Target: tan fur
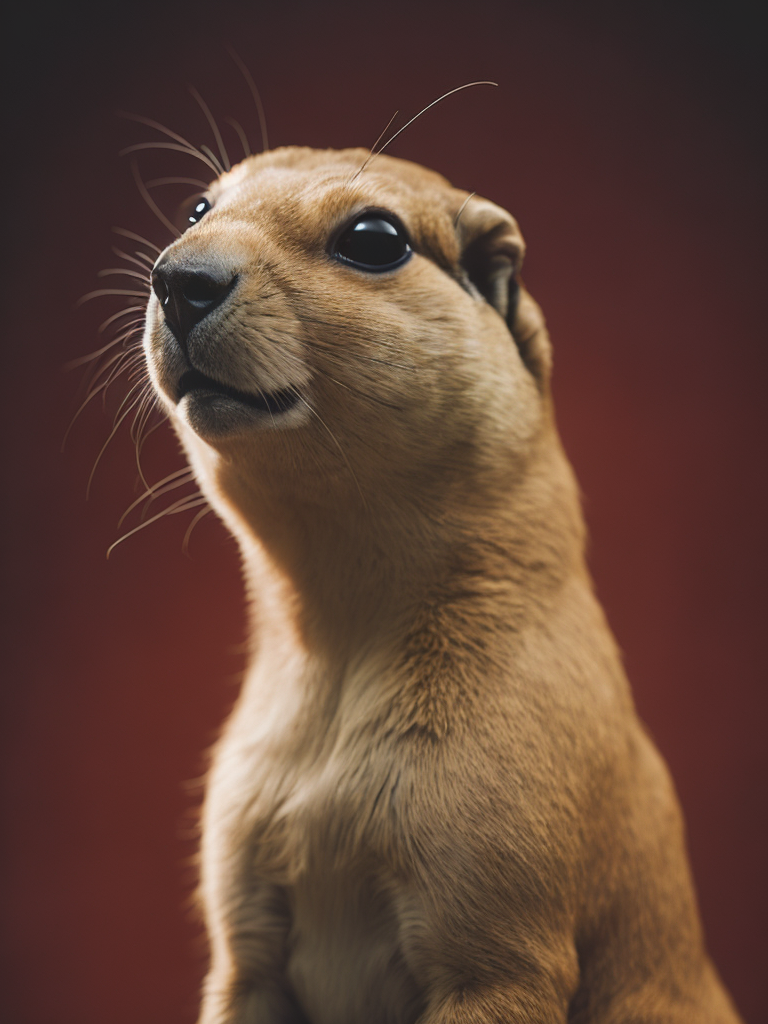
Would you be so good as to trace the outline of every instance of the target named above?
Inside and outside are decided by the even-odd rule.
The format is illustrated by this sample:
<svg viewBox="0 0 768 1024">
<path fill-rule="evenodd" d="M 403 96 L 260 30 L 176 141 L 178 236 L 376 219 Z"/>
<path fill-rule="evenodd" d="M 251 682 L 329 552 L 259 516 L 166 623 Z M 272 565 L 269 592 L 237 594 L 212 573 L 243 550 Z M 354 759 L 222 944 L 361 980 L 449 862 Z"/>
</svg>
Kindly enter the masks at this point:
<svg viewBox="0 0 768 1024">
<path fill-rule="evenodd" d="M 739 1020 L 704 951 L 676 798 L 665 767 L 635 715 L 620 657 L 595 598 L 584 560 L 584 530 L 574 480 L 557 438 L 549 387 L 549 344 L 540 311 L 523 289 L 511 333 L 506 322 L 524 246 L 513 218 L 486 200 L 468 197 L 432 171 L 382 155 L 356 176 L 367 153 L 285 149 L 249 158 L 211 186 L 212 210 L 168 249 L 164 258 L 179 267 L 214 261 L 240 276 L 233 295 L 197 327 L 189 355 L 198 370 L 242 391 L 271 392 L 293 385 L 303 399 L 276 418 L 225 402 L 212 417 L 173 397 L 184 362 L 155 298 L 150 303 L 145 341 L 151 373 L 205 493 L 240 544 L 253 621 L 252 656 L 238 704 L 216 749 L 205 802 L 201 890 L 213 955 L 199 1024 L 555 1024 L 722 1024 Z M 370 275 L 331 258 L 328 241 L 356 213 L 371 207 L 393 211 L 409 230 L 416 255 L 396 271 Z"/>
</svg>

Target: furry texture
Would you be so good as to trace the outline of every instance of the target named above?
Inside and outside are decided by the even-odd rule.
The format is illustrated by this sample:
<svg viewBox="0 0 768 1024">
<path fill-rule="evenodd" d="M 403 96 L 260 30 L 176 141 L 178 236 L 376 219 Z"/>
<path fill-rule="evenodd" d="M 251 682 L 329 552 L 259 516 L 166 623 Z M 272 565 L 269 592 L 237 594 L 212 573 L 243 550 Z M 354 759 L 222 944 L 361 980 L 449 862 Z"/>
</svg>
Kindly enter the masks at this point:
<svg viewBox="0 0 768 1024">
<path fill-rule="evenodd" d="M 540 310 L 518 282 L 524 245 L 514 220 L 496 205 L 462 192 L 431 171 L 382 155 L 359 174 L 366 152 L 283 149 L 247 159 L 211 186 L 212 210 L 164 253 L 166 267 L 225 267 L 237 287 L 178 344 L 155 298 L 150 303 L 145 341 L 150 371 L 205 494 L 239 541 L 252 610 L 252 656 L 238 704 L 215 751 L 204 810 L 201 891 L 213 954 L 199 1024 L 577 1024 L 723 1024 L 739 1020 L 704 951 L 676 799 L 664 764 L 635 716 L 620 658 L 595 598 L 584 562 L 584 532 L 575 483 L 557 437 L 549 388 L 550 350 Z M 372 275 L 332 258 L 333 238 L 356 214 L 368 209 L 390 210 L 406 225 L 415 255 L 397 270 Z M 232 388 L 259 395 L 293 389 L 299 400 L 273 415 L 226 397 L 188 395 L 177 402 L 179 378 L 189 366 Z"/>
</svg>

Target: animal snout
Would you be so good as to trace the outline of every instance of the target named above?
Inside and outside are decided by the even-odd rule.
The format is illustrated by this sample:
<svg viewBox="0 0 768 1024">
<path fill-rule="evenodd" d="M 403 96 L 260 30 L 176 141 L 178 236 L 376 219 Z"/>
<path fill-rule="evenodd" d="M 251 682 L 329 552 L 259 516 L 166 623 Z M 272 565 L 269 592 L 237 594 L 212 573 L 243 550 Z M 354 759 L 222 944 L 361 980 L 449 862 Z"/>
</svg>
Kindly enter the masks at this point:
<svg viewBox="0 0 768 1024">
<path fill-rule="evenodd" d="M 152 274 L 152 287 L 162 307 L 167 324 L 181 345 L 185 346 L 187 338 L 192 329 L 222 303 L 237 282 L 237 275 L 224 267 L 214 263 L 197 266 L 179 265 L 167 260 L 162 260 L 155 267 Z"/>
</svg>

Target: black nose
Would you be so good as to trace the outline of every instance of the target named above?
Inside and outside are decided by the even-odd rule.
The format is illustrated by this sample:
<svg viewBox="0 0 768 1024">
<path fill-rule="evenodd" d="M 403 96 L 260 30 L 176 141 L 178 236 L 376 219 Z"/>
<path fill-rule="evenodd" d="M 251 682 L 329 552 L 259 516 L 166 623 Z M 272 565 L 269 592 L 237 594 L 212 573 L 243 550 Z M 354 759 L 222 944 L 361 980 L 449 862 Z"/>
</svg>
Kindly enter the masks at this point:
<svg viewBox="0 0 768 1024">
<path fill-rule="evenodd" d="M 152 275 L 153 289 L 162 306 L 167 323 L 180 343 L 184 345 L 191 330 L 221 303 L 233 288 L 237 278 L 224 268 L 214 264 L 192 267 L 175 265 L 168 261 L 162 261 L 155 266 Z"/>
</svg>

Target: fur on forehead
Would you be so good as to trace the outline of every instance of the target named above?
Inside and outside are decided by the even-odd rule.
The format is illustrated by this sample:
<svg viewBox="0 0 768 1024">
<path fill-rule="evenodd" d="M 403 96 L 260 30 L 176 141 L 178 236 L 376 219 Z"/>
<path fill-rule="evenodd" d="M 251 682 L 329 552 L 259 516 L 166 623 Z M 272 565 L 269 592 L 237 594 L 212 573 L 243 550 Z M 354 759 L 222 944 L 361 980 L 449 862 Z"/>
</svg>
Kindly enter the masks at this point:
<svg viewBox="0 0 768 1024">
<path fill-rule="evenodd" d="M 287 147 L 248 158 L 214 183 L 211 190 L 218 211 L 235 210 L 240 218 L 249 207 L 257 218 L 274 222 L 286 237 L 295 232 L 304 238 L 318 231 L 331 231 L 352 216 L 369 208 L 381 207 L 399 216 L 419 248 L 441 264 L 456 264 L 459 254 L 453 220 L 466 195 L 437 173 L 405 160 L 384 156 L 376 157 L 360 172 L 370 155 L 365 149 L 319 150 L 297 147 Z"/>
<path fill-rule="evenodd" d="M 231 179 L 241 180 L 246 176 L 266 169 L 289 169 L 311 173 L 315 176 L 332 177 L 354 177 L 366 165 L 359 178 L 376 174 L 396 179 L 416 190 L 426 187 L 448 189 L 452 188 L 447 179 L 438 173 L 410 161 L 385 155 L 376 156 L 372 159 L 369 151 L 363 148 L 353 148 L 341 150 L 328 149 L 318 150 L 307 147 L 283 147 L 247 158 L 219 179 L 226 187 Z"/>
</svg>

